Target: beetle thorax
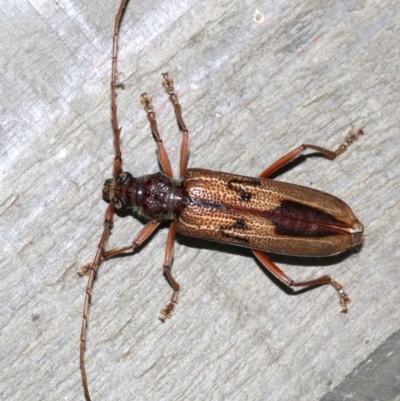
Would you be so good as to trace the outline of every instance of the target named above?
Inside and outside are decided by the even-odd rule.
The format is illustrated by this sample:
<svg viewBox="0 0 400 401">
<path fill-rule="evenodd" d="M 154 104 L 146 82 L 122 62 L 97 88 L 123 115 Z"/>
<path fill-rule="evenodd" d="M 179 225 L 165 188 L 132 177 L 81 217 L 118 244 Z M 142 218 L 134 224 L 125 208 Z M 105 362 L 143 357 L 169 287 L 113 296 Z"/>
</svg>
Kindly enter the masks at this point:
<svg viewBox="0 0 400 401">
<path fill-rule="evenodd" d="M 130 209 L 150 220 L 175 220 L 182 209 L 188 203 L 188 199 L 183 194 L 183 188 L 181 182 L 176 180 L 171 179 L 161 173 L 147 175 L 135 178 L 129 172 L 124 172 L 116 179 L 109 179 L 105 181 L 103 188 L 103 199 L 107 202 L 113 201 L 116 209 L 120 211 Z"/>
</svg>

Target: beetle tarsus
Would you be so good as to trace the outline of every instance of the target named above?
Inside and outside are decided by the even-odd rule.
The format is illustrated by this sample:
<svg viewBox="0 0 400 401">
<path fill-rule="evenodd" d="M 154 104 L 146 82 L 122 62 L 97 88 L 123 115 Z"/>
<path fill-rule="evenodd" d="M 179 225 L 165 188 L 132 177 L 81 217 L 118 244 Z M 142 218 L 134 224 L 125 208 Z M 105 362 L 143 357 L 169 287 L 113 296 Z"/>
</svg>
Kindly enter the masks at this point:
<svg viewBox="0 0 400 401">
<path fill-rule="evenodd" d="M 80 277 L 87 276 L 88 276 L 93 268 L 93 264 L 92 262 L 88 262 L 81 266 L 81 271 L 77 273 Z M 102 256 L 99 261 L 96 270 L 106 259 Z"/>
<path fill-rule="evenodd" d="M 343 287 L 340 283 L 335 280 L 333 280 L 332 279 L 331 284 L 335 289 L 337 292 L 338 293 L 340 306 L 342 307 L 342 313 L 346 313 L 348 312 L 347 303 L 348 305 L 351 301 L 351 300 L 343 289 Z"/>
<path fill-rule="evenodd" d="M 160 313 L 159 320 L 164 323 L 166 319 L 170 319 L 172 317 L 172 313 L 175 308 L 175 307 L 179 302 L 179 292 L 174 292 L 171 297 L 170 301 L 160 310 Z"/>
<path fill-rule="evenodd" d="M 81 277 L 89 275 L 89 274 L 92 269 L 92 264 L 93 263 L 89 262 L 81 266 L 81 271 L 77 274 Z"/>
<path fill-rule="evenodd" d="M 159 320 L 164 323 L 166 320 L 172 317 L 172 313 L 175 307 L 175 303 L 171 301 L 169 301 L 160 311 L 160 313 Z"/>
<path fill-rule="evenodd" d="M 348 131 L 348 134 L 345 140 L 338 148 L 335 152 L 336 156 L 340 155 L 341 154 L 347 150 L 347 148 L 361 136 L 365 134 L 364 133 L 362 129 L 358 129 L 357 132 L 352 129 Z"/>
</svg>

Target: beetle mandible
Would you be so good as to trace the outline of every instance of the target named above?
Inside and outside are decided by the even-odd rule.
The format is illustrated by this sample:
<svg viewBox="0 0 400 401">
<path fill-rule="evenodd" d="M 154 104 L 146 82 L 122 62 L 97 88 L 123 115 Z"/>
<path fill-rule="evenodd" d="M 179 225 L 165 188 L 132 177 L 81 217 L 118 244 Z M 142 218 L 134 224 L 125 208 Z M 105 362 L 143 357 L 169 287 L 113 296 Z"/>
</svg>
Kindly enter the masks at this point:
<svg viewBox="0 0 400 401">
<path fill-rule="evenodd" d="M 347 305 L 350 301 L 341 284 L 327 275 L 305 281 L 294 281 L 275 265 L 263 252 L 305 256 L 327 256 L 340 253 L 352 247 L 361 246 L 363 227 L 347 204 L 333 196 L 310 188 L 266 179 L 273 173 L 308 149 L 312 150 L 332 160 L 345 151 L 364 132 L 350 130 L 346 140 L 334 151 L 311 145 L 304 144 L 283 156 L 266 169 L 256 178 L 248 177 L 201 169 L 187 169 L 189 147 L 188 130 L 182 117 L 181 107 L 171 78 L 165 72 L 162 84 L 173 106 L 178 126 L 182 134 L 180 161 L 180 179 L 174 179 L 170 162 L 159 133 L 151 97 L 144 93 L 141 97 L 141 103 L 147 115 L 152 133 L 156 141 L 158 158 L 162 171 L 157 173 L 135 178 L 130 173 L 122 171 L 122 155 L 120 147 L 120 129 L 117 117 L 116 88 L 118 36 L 121 18 L 128 0 L 122 0 L 115 18 L 112 52 L 111 91 L 111 108 L 115 147 L 115 156 L 113 164 L 113 178 L 106 180 L 103 189 L 103 199 L 109 203 L 105 213 L 104 227 L 93 262 L 82 265 L 80 275 L 89 275 L 85 296 L 80 341 L 80 362 L 85 398 L 90 401 L 84 356 L 88 313 L 92 285 L 99 267 L 103 262 L 122 253 L 135 251 L 152 234 L 163 221 L 171 221 L 166 246 L 163 269 L 173 291 L 171 298 L 161 310 L 160 320 L 164 321 L 170 317 L 179 299 L 180 286 L 172 276 L 171 267 L 174 238 L 176 232 L 189 236 L 232 244 L 249 248 L 265 268 L 286 285 L 292 287 L 315 286 L 330 284 L 337 292 L 342 312 L 347 312 Z M 105 244 L 112 228 L 114 211 L 132 210 L 149 221 L 138 233 L 130 245 L 105 251 Z"/>
</svg>

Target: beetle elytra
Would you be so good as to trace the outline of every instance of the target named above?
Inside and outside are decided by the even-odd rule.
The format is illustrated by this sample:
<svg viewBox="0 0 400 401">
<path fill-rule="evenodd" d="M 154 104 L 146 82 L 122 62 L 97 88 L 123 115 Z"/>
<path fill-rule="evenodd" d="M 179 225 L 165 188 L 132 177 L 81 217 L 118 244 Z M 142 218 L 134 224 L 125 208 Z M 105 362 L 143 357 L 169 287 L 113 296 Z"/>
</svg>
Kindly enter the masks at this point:
<svg viewBox="0 0 400 401">
<path fill-rule="evenodd" d="M 93 261 L 82 266 L 80 275 L 88 275 L 80 339 L 80 364 L 85 396 L 90 401 L 84 355 L 89 305 L 93 282 L 100 264 L 110 258 L 136 249 L 155 231 L 162 221 L 171 220 L 166 246 L 163 269 L 173 290 L 171 298 L 161 310 L 160 320 L 164 321 L 170 317 L 179 299 L 180 286 L 172 276 L 171 267 L 174 238 L 176 232 L 189 236 L 227 243 L 249 248 L 266 269 L 289 287 L 316 286 L 330 284 L 337 292 L 342 311 L 347 313 L 347 305 L 350 301 L 341 284 L 327 275 L 305 281 L 294 281 L 275 265 L 263 252 L 305 256 L 324 256 L 333 255 L 361 245 L 363 227 L 347 204 L 334 196 L 309 188 L 267 179 L 270 175 L 308 149 L 312 150 L 332 160 L 345 151 L 350 144 L 363 134 L 362 130 L 350 131 L 345 141 L 334 152 L 314 145 L 302 145 L 283 156 L 261 173 L 259 177 L 248 177 L 200 169 L 187 169 L 189 146 L 188 131 L 182 117 L 181 107 L 171 78 L 165 72 L 162 84 L 173 106 L 179 128 L 182 134 L 180 161 L 180 179 L 174 179 L 170 162 L 159 133 L 151 98 L 146 94 L 141 94 L 141 102 L 150 124 L 151 131 L 156 141 L 158 158 L 162 171 L 157 173 L 134 178 L 130 173 L 122 171 L 122 155 L 120 147 L 120 131 L 117 117 L 116 94 L 116 82 L 118 35 L 122 15 L 128 0 L 122 0 L 115 18 L 113 41 L 111 83 L 111 108 L 115 147 L 115 156 L 113 166 L 113 178 L 106 180 L 103 189 L 103 199 L 109 203 L 105 213 L 103 231 Z M 129 245 L 109 250 L 105 246 L 113 224 L 114 211 L 130 210 L 149 220 Z"/>
</svg>

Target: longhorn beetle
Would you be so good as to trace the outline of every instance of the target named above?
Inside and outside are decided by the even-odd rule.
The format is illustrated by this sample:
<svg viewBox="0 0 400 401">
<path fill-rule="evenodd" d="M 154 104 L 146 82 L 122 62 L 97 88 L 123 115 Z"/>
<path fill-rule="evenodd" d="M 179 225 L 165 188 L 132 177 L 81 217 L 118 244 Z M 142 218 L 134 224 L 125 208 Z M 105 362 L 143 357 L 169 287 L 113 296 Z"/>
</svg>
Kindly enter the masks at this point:
<svg viewBox="0 0 400 401">
<path fill-rule="evenodd" d="M 167 241 L 163 266 L 165 274 L 173 290 L 171 298 L 161 310 L 160 320 L 164 322 L 172 313 L 179 300 L 180 287 L 173 277 L 171 271 L 174 238 L 176 232 L 189 236 L 232 244 L 249 248 L 266 269 L 285 284 L 292 287 L 315 286 L 330 284 L 337 292 L 342 312 L 347 313 L 347 305 L 350 301 L 341 284 L 327 275 L 311 280 L 296 282 L 279 269 L 263 252 L 269 252 L 290 255 L 321 257 L 340 253 L 350 248 L 361 246 L 363 227 L 347 204 L 333 196 L 310 188 L 266 179 L 273 173 L 308 149 L 313 150 L 332 160 L 345 151 L 350 144 L 363 134 L 362 130 L 350 131 L 346 139 L 334 152 L 317 146 L 304 144 L 283 156 L 262 172 L 259 177 L 254 178 L 201 169 L 186 169 L 189 150 L 188 131 L 182 117 L 181 107 L 171 78 L 165 72 L 162 84 L 174 108 L 178 126 L 182 134 L 180 161 L 180 179 L 174 179 L 169 159 L 159 133 L 151 97 L 144 93 L 140 100 L 149 120 L 151 131 L 156 141 L 158 158 L 162 171 L 157 173 L 135 178 L 130 173 L 122 171 L 122 156 L 120 146 L 120 129 L 117 118 L 116 89 L 118 35 L 121 18 L 128 0 L 122 0 L 115 18 L 112 52 L 111 85 L 111 108 L 115 147 L 115 156 L 113 164 L 113 178 L 106 180 L 103 189 L 103 199 L 109 203 L 105 213 L 103 230 L 93 262 L 82 265 L 80 275 L 88 275 L 80 339 L 80 364 L 85 398 L 90 401 L 84 356 L 89 305 L 92 287 L 99 266 L 105 261 L 122 253 L 135 251 L 155 231 L 162 221 L 171 220 Z M 149 221 L 139 232 L 130 245 L 105 251 L 105 245 L 113 224 L 113 216 L 115 211 L 131 210 Z"/>
</svg>

